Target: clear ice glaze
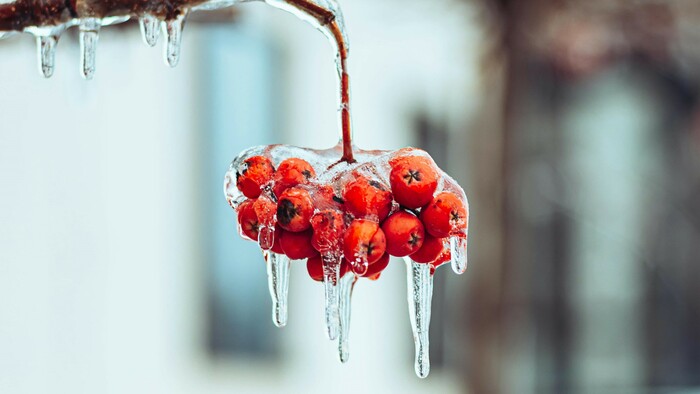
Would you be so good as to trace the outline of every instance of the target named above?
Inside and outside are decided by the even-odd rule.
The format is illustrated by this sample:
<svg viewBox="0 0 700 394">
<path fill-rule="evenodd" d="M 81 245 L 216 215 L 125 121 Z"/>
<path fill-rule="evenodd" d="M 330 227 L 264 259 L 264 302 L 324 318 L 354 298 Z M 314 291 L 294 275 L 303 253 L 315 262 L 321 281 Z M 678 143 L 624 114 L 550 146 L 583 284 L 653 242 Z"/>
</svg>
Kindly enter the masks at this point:
<svg viewBox="0 0 700 394">
<path fill-rule="evenodd" d="M 323 29 L 334 22 L 342 27 L 342 16 L 335 1 L 325 0 L 115 0 L 10 0 L 0 1 L 0 39 L 24 32 L 34 35 L 37 40 L 39 67 L 41 74 L 47 78 L 52 76 L 55 68 L 55 51 L 61 36 L 67 29 L 78 26 L 80 33 L 81 59 L 81 73 L 85 79 L 91 79 L 95 72 L 96 49 L 101 27 L 125 22 L 131 19 L 138 19 L 144 42 L 150 46 L 156 46 L 161 30 L 165 32 L 166 38 L 164 49 L 164 61 L 173 68 L 179 61 L 182 33 L 186 17 L 192 11 L 221 9 L 241 3 L 256 1 L 264 2 L 274 7 L 286 10 L 307 21 L 328 35 L 333 35 L 333 29 Z"/>
<path fill-rule="evenodd" d="M 308 183 L 295 186 L 308 191 L 313 201 L 314 214 L 330 208 L 327 197 L 317 192 L 331 186 L 334 195 L 340 195 L 347 184 L 361 176 L 376 182 L 390 191 L 391 160 L 400 157 L 419 156 L 429 160 L 438 168 L 427 153 L 419 149 L 407 148 L 396 151 L 369 151 L 354 149 L 354 163 L 339 159 L 343 154 L 343 141 L 336 146 L 326 150 L 318 150 L 282 145 L 261 146 L 247 149 L 234 160 L 225 176 L 224 191 L 228 203 L 235 209 L 249 199 L 237 188 L 237 176 L 247 168 L 246 160 L 255 156 L 263 156 L 269 159 L 276 169 L 285 159 L 300 158 L 309 163 L 316 174 Z M 353 288 L 359 277 L 351 272 L 339 279 L 341 261 L 349 256 L 343 256 L 342 248 L 337 248 L 334 253 L 323 255 L 324 272 L 325 317 L 329 339 L 337 340 L 341 362 L 346 362 L 349 357 L 348 335 L 350 318 L 350 300 Z M 429 331 L 431 308 L 433 275 L 436 267 L 431 264 L 417 263 L 406 258 L 407 266 L 409 315 L 415 341 L 415 372 L 421 378 L 426 378 L 430 370 L 429 351 Z M 467 269 L 467 227 L 455 230 L 455 234 L 446 239 L 451 265 L 456 273 L 461 274 Z M 447 174 L 439 169 L 438 187 L 435 193 L 451 192 L 461 199 L 468 211 L 468 203 L 464 190 Z M 265 229 L 260 229 L 258 242 L 266 249 L 270 249 L 274 243 L 276 223 L 276 216 L 273 222 L 264 224 Z M 273 293 L 273 283 L 279 283 L 279 278 L 273 276 L 276 270 L 270 267 L 270 260 L 268 257 L 268 269 L 273 304 L 277 309 L 279 293 Z M 273 186 L 274 180 L 263 186 L 260 198 L 276 201 Z M 391 213 L 397 212 L 401 208 L 394 202 Z M 272 253 L 265 250 L 266 257 Z M 368 219 L 379 221 L 379 217 Z M 273 317 L 278 312 L 274 308 Z M 280 325 L 276 319 L 275 324 Z"/>
</svg>

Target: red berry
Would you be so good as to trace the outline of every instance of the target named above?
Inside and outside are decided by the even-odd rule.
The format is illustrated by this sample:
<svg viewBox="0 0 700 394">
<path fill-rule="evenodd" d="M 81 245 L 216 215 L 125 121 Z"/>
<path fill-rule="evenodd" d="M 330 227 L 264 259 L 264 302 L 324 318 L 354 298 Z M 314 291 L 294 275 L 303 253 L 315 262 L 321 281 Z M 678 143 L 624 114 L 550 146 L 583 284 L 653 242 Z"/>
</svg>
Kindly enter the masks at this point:
<svg viewBox="0 0 700 394">
<path fill-rule="evenodd" d="M 350 182 L 344 187 L 343 194 L 346 210 L 357 218 L 371 218 L 380 221 L 384 220 L 388 215 L 392 207 L 392 193 L 378 182 L 366 178 L 359 175 L 356 179 Z"/>
<path fill-rule="evenodd" d="M 319 282 L 323 282 L 324 278 L 324 273 L 322 256 L 318 255 L 307 260 L 307 270 L 311 278 L 315 281 Z"/>
<path fill-rule="evenodd" d="M 436 238 L 426 233 L 422 247 L 414 253 L 409 256 L 414 261 L 420 263 L 430 263 L 436 260 L 446 248 L 445 246 L 444 239 L 440 238 Z"/>
<path fill-rule="evenodd" d="M 464 203 L 460 200 L 458 196 L 450 192 L 441 192 L 430 203 L 421 210 L 420 217 L 424 224 L 426 231 L 435 237 L 442 238 L 458 234 L 463 234 L 467 226 L 468 216 Z"/>
<path fill-rule="evenodd" d="M 312 257 L 317 256 L 318 252 L 314 249 L 311 243 L 312 233 L 311 229 L 301 232 L 291 232 L 282 230 L 279 234 L 279 243 L 285 255 L 292 259 L 297 260 L 306 259 Z"/>
<path fill-rule="evenodd" d="M 275 172 L 273 191 L 278 198 L 286 190 L 301 184 L 306 184 L 312 178 L 316 176 L 315 170 L 313 168 L 307 161 L 297 158 L 292 158 L 285 160 L 279 165 L 276 174 Z"/>
<path fill-rule="evenodd" d="M 285 191 L 280 197 L 277 206 L 277 221 L 283 229 L 293 232 L 300 232 L 306 230 L 311 226 L 310 222 L 314 209 L 312 200 L 309 194 L 306 190 L 298 188 L 292 188 Z"/>
<path fill-rule="evenodd" d="M 420 156 L 405 156 L 392 161 L 392 170 L 390 176 L 390 181 L 391 187 L 395 200 L 401 205 L 410 209 L 418 209 L 431 201 L 438 185 L 438 174 L 431 160 L 428 158 Z"/>
<path fill-rule="evenodd" d="M 258 219 L 254 209 L 254 200 L 245 200 L 238 208 L 237 212 L 239 227 L 239 232 L 243 238 L 257 242 L 258 238 L 259 226 Z"/>
<path fill-rule="evenodd" d="M 255 201 L 253 206 L 258 219 L 258 240 L 261 248 L 265 250 L 270 250 L 274 245 L 275 213 L 277 209 L 277 205 L 268 198 L 264 196 L 261 196 Z"/>
<path fill-rule="evenodd" d="M 268 183 L 272 178 L 275 170 L 270 160 L 263 156 L 253 156 L 244 161 L 243 165 L 239 169 L 236 174 L 237 184 L 238 189 L 247 197 L 253 199 L 257 198 L 261 193 L 261 187 Z"/>
<path fill-rule="evenodd" d="M 386 248 L 386 241 L 384 233 L 376 222 L 363 219 L 356 219 L 350 225 L 344 236 L 344 245 L 343 249 L 345 258 L 352 263 L 352 270 L 360 276 L 365 273 L 369 265 L 379 260 L 385 252 Z"/>
<path fill-rule="evenodd" d="M 424 226 L 418 218 L 414 215 L 404 211 L 398 211 L 389 217 L 382 225 L 382 229 L 386 236 L 386 250 L 391 256 L 402 257 L 408 256 L 419 250 L 423 244 L 425 236 Z"/>
<path fill-rule="evenodd" d="M 334 209 L 326 209 L 315 214 L 311 219 L 311 223 L 314 233 L 312 239 L 312 244 L 316 250 L 322 253 L 328 253 L 340 249 L 342 238 L 345 228 L 345 223 L 344 216 L 341 212 Z"/>
<path fill-rule="evenodd" d="M 271 251 L 278 254 L 284 254 L 284 252 L 281 246 L 280 241 L 280 235 L 284 230 L 278 225 L 276 225 L 275 228 L 274 236 L 274 240 L 272 248 L 269 250 Z"/>
<path fill-rule="evenodd" d="M 378 261 L 374 263 L 369 265 L 367 272 L 361 276 L 368 278 L 372 280 L 377 280 L 382 272 L 386 269 L 389 263 L 390 259 L 390 255 L 386 252 Z"/>
</svg>

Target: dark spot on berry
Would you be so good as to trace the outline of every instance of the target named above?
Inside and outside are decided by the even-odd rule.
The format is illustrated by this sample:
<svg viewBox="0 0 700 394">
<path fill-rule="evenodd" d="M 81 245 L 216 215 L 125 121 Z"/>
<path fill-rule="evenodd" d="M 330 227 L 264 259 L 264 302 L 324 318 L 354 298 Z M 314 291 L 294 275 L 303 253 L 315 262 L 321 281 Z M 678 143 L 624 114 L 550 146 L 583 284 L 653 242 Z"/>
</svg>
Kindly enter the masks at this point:
<svg viewBox="0 0 700 394">
<path fill-rule="evenodd" d="M 419 237 L 415 234 L 411 234 L 411 238 L 408 243 L 412 246 L 416 246 L 420 240 L 421 238 Z"/>
<path fill-rule="evenodd" d="M 345 201 L 341 198 L 337 196 L 334 195 L 332 198 L 334 202 L 338 203 L 339 204 L 345 204 Z"/>
<path fill-rule="evenodd" d="M 370 180 L 369 183 L 371 186 L 375 188 L 383 191 L 385 190 L 383 186 L 378 182 L 373 180 Z"/>
<path fill-rule="evenodd" d="M 288 225 L 298 214 L 298 210 L 290 200 L 284 199 L 279 202 L 277 209 L 277 218 L 280 223 L 284 225 Z"/>
<path fill-rule="evenodd" d="M 312 173 L 308 170 L 304 170 L 303 172 L 302 170 L 302 173 L 305 177 L 307 180 L 311 178 L 312 177 Z"/>
<path fill-rule="evenodd" d="M 456 222 L 460 220 L 459 212 L 457 211 L 452 211 L 450 215 L 451 215 L 451 221 L 452 221 Z"/>
</svg>

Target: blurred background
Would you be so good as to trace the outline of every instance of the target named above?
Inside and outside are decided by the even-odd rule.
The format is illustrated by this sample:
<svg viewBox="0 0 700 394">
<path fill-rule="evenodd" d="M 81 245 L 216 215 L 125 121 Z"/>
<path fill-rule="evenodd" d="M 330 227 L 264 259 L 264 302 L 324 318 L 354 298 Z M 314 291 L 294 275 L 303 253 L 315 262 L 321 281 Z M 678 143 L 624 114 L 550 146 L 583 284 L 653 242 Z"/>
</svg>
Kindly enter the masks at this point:
<svg viewBox="0 0 700 394">
<path fill-rule="evenodd" d="M 34 44 L 28 35 L 0 41 L 0 393 L 28 393 L 695 393 L 700 391 L 700 3 L 696 1 L 435 0 L 347 0 L 342 3 L 349 28 L 355 135 L 359 147 L 393 150 L 410 144 L 429 150 L 439 164 L 465 186 L 471 207 L 470 269 L 460 278 L 443 269 L 436 274 L 431 333 L 432 372 L 421 381 L 413 373 L 413 344 L 406 303 L 405 266 L 394 260 L 378 283 L 359 283 L 354 295 L 349 364 L 339 364 L 334 344 L 324 337 L 322 286 L 308 279 L 303 262 L 292 265 L 289 326 L 281 330 L 272 326 L 264 263 L 255 245 L 238 239 L 234 216 L 222 194 L 223 176 L 231 159 L 249 145 L 280 143 L 326 148 L 337 142 L 335 74 L 331 48 L 323 36 L 290 15 L 258 3 L 192 17 L 186 28 L 181 63 L 174 71 L 163 66 L 160 52 L 141 44 L 137 26 L 131 23 L 102 30 L 95 81 L 85 82 L 79 77 L 77 36 L 74 31 L 59 43 L 55 77 L 47 81 L 37 75 Z"/>
</svg>

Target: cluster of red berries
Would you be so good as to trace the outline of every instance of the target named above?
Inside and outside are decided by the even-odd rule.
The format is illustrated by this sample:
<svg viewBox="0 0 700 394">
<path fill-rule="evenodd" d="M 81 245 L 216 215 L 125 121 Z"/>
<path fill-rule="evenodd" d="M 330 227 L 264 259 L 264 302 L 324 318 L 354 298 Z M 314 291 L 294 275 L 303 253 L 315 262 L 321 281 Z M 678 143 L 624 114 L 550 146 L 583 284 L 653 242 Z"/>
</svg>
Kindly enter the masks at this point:
<svg viewBox="0 0 700 394">
<path fill-rule="evenodd" d="M 269 158 L 260 155 L 247 158 L 236 172 L 236 186 L 247 199 L 237 206 L 240 231 L 243 237 L 260 243 L 262 249 L 285 255 L 292 259 L 307 259 L 308 274 L 315 280 L 323 281 L 323 257 L 342 254 L 341 277 L 351 270 L 359 276 L 376 280 L 388 265 L 390 256 L 401 257 L 409 256 L 414 262 L 430 264 L 434 268 L 450 260 L 449 237 L 466 237 L 468 214 L 464 201 L 455 193 L 448 191 L 437 192 L 440 181 L 439 171 L 431 159 L 412 150 L 403 150 L 389 159 L 390 173 L 387 187 L 356 169 L 343 181 L 329 185 L 321 184 L 312 165 L 300 158 L 293 158 L 282 161 L 276 168 Z"/>
</svg>

